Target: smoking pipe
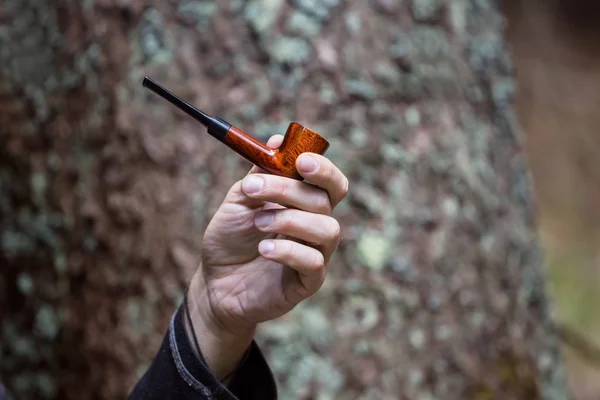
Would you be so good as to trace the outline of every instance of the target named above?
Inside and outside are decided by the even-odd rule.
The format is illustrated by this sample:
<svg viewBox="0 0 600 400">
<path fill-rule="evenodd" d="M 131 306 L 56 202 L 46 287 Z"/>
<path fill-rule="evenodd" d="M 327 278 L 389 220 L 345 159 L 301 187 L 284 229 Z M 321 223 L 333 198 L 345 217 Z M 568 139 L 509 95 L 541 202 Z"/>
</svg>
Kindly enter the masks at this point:
<svg viewBox="0 0 600 400">
<path fill-rule="evenodd" d="M 218 117 L 209 115 L 194 107 L 153 81 L 148 76 L 143 79 L 143 86 L 151 90 L 197 120 L 206 127 L 208 133 L 246 159 L 269 173 L 299 180 L 305 179 L 298 172 L 295 166 L 297 157 L 304 152 L 310 152 L 324 154 L 330 146 L 328 141 L 315 132 L 296 122 L 290 123 L 280 147 L 276 149 L 270 148 L 238 128 Z"/>
</svg>

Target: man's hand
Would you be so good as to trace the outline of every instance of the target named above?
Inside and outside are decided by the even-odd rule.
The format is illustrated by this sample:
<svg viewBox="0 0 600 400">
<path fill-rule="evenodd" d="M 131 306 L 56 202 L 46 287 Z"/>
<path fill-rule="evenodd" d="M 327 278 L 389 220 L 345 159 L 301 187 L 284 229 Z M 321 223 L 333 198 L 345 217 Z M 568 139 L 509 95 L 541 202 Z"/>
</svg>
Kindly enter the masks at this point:
<svg viewBox="0 0 600 400">
<path fill-rule="evenodd" d="M 348 179 L 330 160 L 318 154 L 304 153 L 298 158 L 296 166 L 301 175 L 310 183 L 268 174 L 254 166 L 243 180 L 233 185 L 205 232 L 202 251 L 202 263 L 191 281 L 189 299 L 193 323 L 202 352 L 212 370 L 219 376 L 224 376 L 234 367 L 251 342 L 257 324 L 279 317 L 316 292 L 324 282 L 328 263 L 339 242 L 340 225 L 332 216 L 333 209 L 348 193 Z M 276 149 L 284 138 L 278 135 L 271 138 L 267 145 Z"/>
</svg>

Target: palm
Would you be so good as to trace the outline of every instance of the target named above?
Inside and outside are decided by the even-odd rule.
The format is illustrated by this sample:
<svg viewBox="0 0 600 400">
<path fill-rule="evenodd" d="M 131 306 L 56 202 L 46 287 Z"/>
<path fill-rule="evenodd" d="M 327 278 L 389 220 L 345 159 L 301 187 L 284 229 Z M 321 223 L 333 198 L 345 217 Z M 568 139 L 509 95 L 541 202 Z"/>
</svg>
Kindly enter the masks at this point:
<svg viewBox="0 0 600 400">
<path fill-rule="evenodd" d="M 263 258 L 258 251 L 258 245 L 263 239 L 279 237 L 279 235 L 262 233 L 254 225 L 255 214 L 265 208 L 277 208 L 277 205 L 243 198 L 236 194 L 235 185 L 212 219 L 205 233 L 202 254 L 206 282 L 214 295 L 211 301 L 215 310 L 228 319 L 246 325 L 251 325 L 275 318 L 286 313 L 301 299 L 300 295 L 294 296 L 295 289 L 299 283 L 297 273 L 285 265 Z"/>
</svg>

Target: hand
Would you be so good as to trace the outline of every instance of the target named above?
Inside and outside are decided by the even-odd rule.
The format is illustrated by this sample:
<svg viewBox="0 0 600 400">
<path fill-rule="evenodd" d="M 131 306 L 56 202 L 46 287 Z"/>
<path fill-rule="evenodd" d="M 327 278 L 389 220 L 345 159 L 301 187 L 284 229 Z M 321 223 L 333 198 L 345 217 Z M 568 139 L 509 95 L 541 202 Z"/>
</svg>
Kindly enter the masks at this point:
<svg viewBox="0 0 600 400">
<path fill-rule="evenodd" d="M 348 179 L 330 160 L 318 154 L 304 153 L 298 158 L 296 166 L 301 174 L 309 183 L 269 174 L 256 167 L 252 168 L 246 177 L 232 186 L 205 232 L 202 249 L 202 263 L 192 280 L 189 297 L 196 331 L 201 330 L 205 343 L 200 345 L 207 361 L 212 357 L 215 363 L 210 366 L 226 374 L 224 353 L 215 354 L 217 347 L 240 356 L 251 341 L 257 324 L 276 318 L 290 311 L 300 302 L 315 293 L 323 284 L 331 255 L 337 248 L 340 236 L 340 225 L 332 216 L 333 209 L 348 193 Z M 276 149 L 284 138 L 278 135 L 271 138 L 266 145 Z"/>
</svg>

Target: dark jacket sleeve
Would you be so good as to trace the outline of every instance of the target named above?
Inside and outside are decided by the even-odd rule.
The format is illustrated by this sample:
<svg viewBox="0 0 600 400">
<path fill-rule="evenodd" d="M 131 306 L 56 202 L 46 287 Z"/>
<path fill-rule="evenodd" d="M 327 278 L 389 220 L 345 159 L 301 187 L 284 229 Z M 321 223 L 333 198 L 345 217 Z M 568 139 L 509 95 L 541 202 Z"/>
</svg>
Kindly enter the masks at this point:
<svg viewBox="0 0 600 400">
<path fill-rule="evenodd" d="M 172 318 L 171 322 L 160 348 L 149 368 L 135 386 L 130 395 L 129 400 L 141 400 L 158 399 L 165 400 L 174 399 L 185 400 L 189 399 L 250 400 L 258 399 L 265 400 L 277 399 L 277 392 L 274 378 L 268 365 L 256 343 L 252 342 L 249 352 L 233 377 L 228 387 L 219 382 L 209 369 L 195 354 L 185 329 L 183 307 L 179 307 Z"/>
</svg>

